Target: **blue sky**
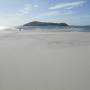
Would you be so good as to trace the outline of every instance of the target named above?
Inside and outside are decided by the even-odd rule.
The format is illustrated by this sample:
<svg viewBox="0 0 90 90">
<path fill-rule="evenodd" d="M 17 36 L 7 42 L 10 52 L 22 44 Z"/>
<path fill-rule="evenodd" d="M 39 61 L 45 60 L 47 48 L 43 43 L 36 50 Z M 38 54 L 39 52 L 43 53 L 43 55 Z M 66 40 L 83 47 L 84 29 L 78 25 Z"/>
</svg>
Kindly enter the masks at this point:
<svg viewBox="0 0 90 90">
<path fill-rule="evenodd" d="M 65 22 L 71 25 L 90 25 L 90 0 L 1 0 L 0 3 L 0 26 L 10 26 L 21 25 L 23 24 L 34 20 L 50 22 Z"/>
</svg>

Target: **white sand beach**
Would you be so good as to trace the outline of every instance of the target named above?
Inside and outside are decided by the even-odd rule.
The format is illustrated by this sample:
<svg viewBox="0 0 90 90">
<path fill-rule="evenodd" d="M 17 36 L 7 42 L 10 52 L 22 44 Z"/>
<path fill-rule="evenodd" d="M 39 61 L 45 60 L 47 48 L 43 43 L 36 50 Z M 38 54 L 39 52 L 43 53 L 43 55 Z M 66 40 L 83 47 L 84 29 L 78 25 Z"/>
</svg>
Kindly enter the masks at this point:
<svg viewBox="0 0 90 90">
<path fill-rule="evenodd" d="M 0 90 L 90 90 L 90 33 L 78 32 L 8 32 L 0 32 Z"/>
</svg>

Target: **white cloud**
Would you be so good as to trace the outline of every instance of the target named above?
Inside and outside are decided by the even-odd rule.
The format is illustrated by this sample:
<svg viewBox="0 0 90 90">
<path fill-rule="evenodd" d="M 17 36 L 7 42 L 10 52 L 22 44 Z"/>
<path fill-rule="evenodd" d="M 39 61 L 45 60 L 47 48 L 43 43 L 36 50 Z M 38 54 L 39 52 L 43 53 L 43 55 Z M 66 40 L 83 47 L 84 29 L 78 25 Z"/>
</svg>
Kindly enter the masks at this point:
<svg viewBox="0 0 90 90">
<path fill-rule="evenodd" d="M 41 16 L 56 16 L 60 14 L 58 11 L 51 11 L 41 14 Z"/>
<path fill-rule="evenodd" d="M 24 8 L 18 11 L 20 12 L 17 13 L 22 14 L 27 14 L 31 13 L 32 7 L 30 4 L 26 4 Z"/>
<path fill-rule="evenodd" d="M 79 16 L 82 18 L 90 18 L 90 14 L 88 15 Z"/>
<path fill-rule="evenodd" d="M 39 5 L 35 5 L 32 7 L 37 7 L 35 8 L 39 7 Z"/>
<path fill-rule="evenodd" d="M 51 7 L 48 9 L 55 10 L 56 9 L 67 8 L 72 9 L 70 8 L 78 7 L 84 4 L 85 3 L 87 2 L 85 1 L 77 1 L 75 2 L 71 2 L 59 4 Z"/>
<path fill-rule="evenodd" d="M 49 11 L 47 12 L 38 14 L 35 18 L 41 18 L 44 17 L 42 18 L 53 16 L 58 16 L 60 13 L 57 11 Z"/>
<path fill-rule="evenodd" d="M 72 7 L 68 7 L 65 9 L 70 10 L 74 8 L 75 7 L 70 6 Z"/>
<path fill-rule="evenodd" d="M 32 11 L 32 6 L 30 4 L 26 4 L 25 7 L 19 10 L 15 13 L 10 14 L 7 16 L 14 17 L 16 16 L 17 17 L 26 15 L 31 13 Z"/>
<path fill-rule="evenodd" d="M 40 13 L 37 17 L 37 18 L 40 17 L 45 17 L 56 16 L 67 15 L 71 15 L 72 13 L 72 11 L 70 9 L 69 11 L 65 12 L 67 11 L 63 12 L 55 11 L 49 11 L 44 13 Z"/>
<path fill-rule="evenodd" d="M 21 24 L 28 20 L 28 18 L 30 18 L 32 13 L 32 6 L 30 4 L 26 4 L 22 9 L 19 9 L 19 10 L 18 9 L 16 13 L 11 13 L 7 15 L 7 14 L 5 18 L 7 19 L 7 21 L 8 21 L 6 24 L 9 25 L 9 26 L 18 25 Z M 8 22 L 10 22 L 8 23 Z"/>
<path fill-rule="evenodd" d="M 34 11 L 33 11 L 34 6 L 36 8 L 36 7 L 40 7 L 38 5 L 25 4 L 24 7 L 20 9 L 20 8 L 15 13 L 10 13 L 4 17 L 7 19 L 8 22 L 6 22 L 6 25 L 13 26 L 14 25 L 24 24 L 26 22 L 31 20 L 33 16 L 32 15 Z M 3 20 L 3 19 L 2 19 Z M 9 22 L 9 23 L 8 23 Z"/>
</svg>

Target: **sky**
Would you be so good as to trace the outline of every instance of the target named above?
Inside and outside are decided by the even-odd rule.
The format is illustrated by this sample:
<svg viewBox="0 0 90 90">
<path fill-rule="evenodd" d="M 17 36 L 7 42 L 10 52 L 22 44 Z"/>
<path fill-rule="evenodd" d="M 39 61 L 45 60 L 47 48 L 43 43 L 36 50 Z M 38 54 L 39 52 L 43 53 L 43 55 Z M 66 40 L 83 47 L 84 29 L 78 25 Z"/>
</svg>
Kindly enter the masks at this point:
<svg viewBox="0 0 90 90">
<path fill-rule="evenodd" d="M 54 22 L 65 22 L 70 25 L 90 25 L 90 0 L 0 0 L 0 26 L 15 26 L 20 25 L 33 21 L 37 21 Z"/>
</svg>

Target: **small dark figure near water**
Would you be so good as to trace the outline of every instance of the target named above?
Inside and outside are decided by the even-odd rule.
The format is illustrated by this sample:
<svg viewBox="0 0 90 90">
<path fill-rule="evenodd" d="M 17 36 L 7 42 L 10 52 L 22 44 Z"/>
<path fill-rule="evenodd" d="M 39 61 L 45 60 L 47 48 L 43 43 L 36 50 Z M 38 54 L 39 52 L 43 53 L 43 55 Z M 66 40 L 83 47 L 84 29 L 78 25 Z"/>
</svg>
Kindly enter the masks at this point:
<svg viewBox="0 0 90 90">
<path fill-rule="evenodd" d="M 20 31 L 22 31 L 22 28 L 20 27 L 17 29 Z"/>
</svg>

